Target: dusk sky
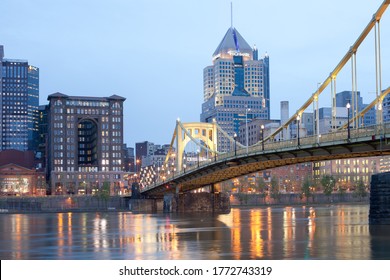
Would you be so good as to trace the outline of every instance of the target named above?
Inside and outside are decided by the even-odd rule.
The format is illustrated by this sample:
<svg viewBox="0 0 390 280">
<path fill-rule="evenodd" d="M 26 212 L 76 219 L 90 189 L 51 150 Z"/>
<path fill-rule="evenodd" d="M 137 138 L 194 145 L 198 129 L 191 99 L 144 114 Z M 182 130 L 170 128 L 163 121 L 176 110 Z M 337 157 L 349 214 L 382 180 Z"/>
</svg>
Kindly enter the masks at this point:
<svg viewBox="0 0 390 280">
<path fill-rule="evenodd" d="M 125 97 L 125 142 L 132 147 L 138 142 L 147 140 L 159 144 L 169 143 L 178 117 L 184 122 L 198 122 L 203 100 L 203 68 L 212 64 L 212 55 L 231 24 L 230 9 L 231 0 L 191 0 L 187 1 L 171 0 L 162 1 L 152 0 L 141 1 L 125 0 L 98 1 L 94 0 L 0 0 L 0 45 L 4 45 L 6 58 L 27 59 L 30 64 L 40 68 L 40 104 L 47 104 L 47 95 L 58 92 L 70 95 L 105 96 L 115 94 Z M 279 1 L 258 1 L 242 0 L 233 2 L 233 25 L 252 47 L 255 43 L 261 56 L 267 51 L 270 58 L 271 100 L 271 118 L 280 118 L 280 101 L 289 99 L 291 116 L 316 89 L 319 82 L 323 82 L 355 41 L 384 0 L 338 0 L 316 1 L 311 0 Z M 370 103 L 375 95 L 374 32 L 358 53 L 358 86 L 366 103 Z M 390 12 L 386 10 L 381 23 L 382 63 L 382 89 L 390 86 Z M 351 90 L 351 67 L 348 63 L 337 82 L 337 91 Z M 329 88 L 320 102 L 320 107 L 330 105 Z"/>
</svg>

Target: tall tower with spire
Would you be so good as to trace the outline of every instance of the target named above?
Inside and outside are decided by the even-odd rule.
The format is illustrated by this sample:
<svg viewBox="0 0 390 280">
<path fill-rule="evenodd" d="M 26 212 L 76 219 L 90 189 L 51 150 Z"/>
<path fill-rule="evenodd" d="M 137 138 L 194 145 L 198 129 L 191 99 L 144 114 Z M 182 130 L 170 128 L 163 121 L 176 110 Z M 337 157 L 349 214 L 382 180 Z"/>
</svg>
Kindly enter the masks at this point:
<svg viewBox="0 0 390 280">
<path fill-rule="evenodd" d="M 256 45 L 252 48 L 232 25 L 226 33 L 212 56 L 212 65 L 205 67 L 203 72 L 204 86 L 204 101 L 200 118 L 201 122 L 211 122 L 214 120 L 232 137 L 235 133 L 239 134 L 239 127 L 242 122 L 249 121 L 253 119 L 270 119 L 270 98 L 269 75 L 269 58 L 267 54 L 259 60 Z M 220 151 L 229 151 L 231 148 L 228 142 L 218 144 Z"/>
</svg>

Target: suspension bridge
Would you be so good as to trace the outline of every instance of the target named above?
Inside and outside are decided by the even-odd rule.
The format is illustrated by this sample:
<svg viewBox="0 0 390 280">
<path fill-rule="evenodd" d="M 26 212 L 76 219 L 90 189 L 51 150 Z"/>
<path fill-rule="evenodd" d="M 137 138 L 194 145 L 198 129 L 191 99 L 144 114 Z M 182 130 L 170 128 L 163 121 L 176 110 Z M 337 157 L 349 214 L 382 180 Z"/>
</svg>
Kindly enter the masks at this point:
<svg viewBox="0 0 390 280">
<path fill-rule="evenodd" d="M 337 159 L 390 155 L 390 123 L 383 123 L 383 101 L 390 91 L 390 87 L 382 89 L 381 27 L 381 19 L 389 4 L 390 0 L 385 0 L 380 6 L 364 29 L 337 65 L 305 102 L 287 121 L 266 136 L 261 128 L 261 139 L 252 146 L 244 145 L 237 141 L 236 135 L 229 135 L 214 121 L 210 123 L 183 123 L 177 120 L 169 150 L 164 163 L 159 166 L 150 166 L 142 169 L 140 173 L 140 192 L 146 195 L 160 195 L 171 192 L 175 193 L 186 192 L 208 186 L 213 192 L 216 184 L 220 182 L 266 169 L 292 164 Z M 375 96 L 374 100 L 363 109 L 359 111 L 357 78 L 357 57 L 359 48 L 364 41 L 371 38 L 367 36 L 373 31 L 374 42 Z M 336 84 L 338 76 L 341 70 L 345 69 L 349 61 L 351 65 L 351 101 L 347 104 L 348 114 L 348 120 L 341 125 L 337 123 L 338 117 L 336 103 Z M 327 133 L 320 133 L 319 122 L 319 103 L 320 95 L 330 88 L 331 106 L 331 130 Z M 312 106 L 313 110 L 314 121 L 313 128 L 313 135 L 300 137 L 299 128 L 303 113 Z M 368 126 L 364 123 L 364 117 L 372 107 L 376 109 L 376 125 Z M 218 148 L 218 141 L 222 139 L 229 142 L 232 149 L 228 152 L 220 152 Z M 286 132 L 296 128 L 296 135 L 292 138 Z M 197 149 L 190 152 L 186 151 L 190 144 Z"/>
</svg>

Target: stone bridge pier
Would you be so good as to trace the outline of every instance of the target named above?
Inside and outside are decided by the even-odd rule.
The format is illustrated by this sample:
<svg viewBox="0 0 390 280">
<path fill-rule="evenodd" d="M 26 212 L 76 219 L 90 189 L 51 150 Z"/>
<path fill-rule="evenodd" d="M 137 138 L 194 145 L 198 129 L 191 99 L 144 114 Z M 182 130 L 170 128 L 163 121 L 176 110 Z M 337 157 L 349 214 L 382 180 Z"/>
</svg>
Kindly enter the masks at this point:
<svg viewBox="0 0 390 280">
<path fill-rule="evenodd" d="M 129 200 L 129 209 L 134 212 L 153 213 L 157 212 L 174 213 L 200 213 L 204 212 L 207 213 L 226 214 L 230 213 L 231 208 L 230 203 L 230 196 L 226 193 L 209 193 L 205 192 L 201 193 L 188 193 L 165 194 L 163 198 L 133 198 Z"/>
<path fill-rule="evenodd" d="M 209 193 L 205 192 L 201 193 L 189 193 L 182 193 L 170 194 L 164 195 L 164 212 L 190 213 L 203 212 L 223 214 L 224 213 L 230 213 L 230 199 L 228 194 L 224 193 Z"/>
<path fill-rule="evenodd" d="M 372 175 L 370 195 L 370 202 L 369 223 L 372 225 L 390 225 L 390 172 L 385 173 L 381 173 Z"/>
</svg>

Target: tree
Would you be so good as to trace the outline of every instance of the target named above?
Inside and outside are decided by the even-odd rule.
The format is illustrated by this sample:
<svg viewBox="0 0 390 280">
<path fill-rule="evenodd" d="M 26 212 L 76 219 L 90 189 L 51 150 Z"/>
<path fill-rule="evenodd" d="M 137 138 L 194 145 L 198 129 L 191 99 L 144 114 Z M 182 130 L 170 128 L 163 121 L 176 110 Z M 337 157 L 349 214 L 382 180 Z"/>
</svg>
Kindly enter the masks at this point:
<svg viewBox="0 0 390 280">
<path fill-rule="evenodd" d="M 104 184 L 103 185 L 100 191 L 100 195 L 104 200 L 108 200 L 108 199 L 110 196 L 110 182 L 106 181 L 102 183 Z"/>
<path fill-rule="evenodd" d="M 306 176 L 302 184 L 302 195 L 306 197 L 307 199 L 311 196 L 312 196 L 311 188 L 312 184 L 312 183 L 309 177 L 307 176 Z"/>
<path fill-rule="evenodd" d="M 324 175 L 321 179 L 321 184 L 323 187 L 323 193 L 329 198 L 331 194 L 332 193 L 335 186 L 336 181 L 334 177 L 330 175 Z"/>
<path fill-rule="evenodd" d="M 368 193 L 367 193 L 365 185 L 363 181 L 364 180 L 359 180 L 357 183 L 357 185 L 355 189 L 355 195 L 358 196 L 360 201 L 362 200 L 362 198 L 366 197 Z"/>
<path fill-rule="evenodd" d="M 260 177 L 258 178 L 257 187 L 259 192 L 263 198 L 266 196 L 266 184 L 263 178 L 264 177 Z"/>
<path fill-rule="evenodd" d="M 271 180 L 271 187 L 270 194 L 271 198 L 275 199 L 279 201 L 280 199 L 280 193 L 279 189 L 278 180 L 276 177 L 272 177 Z"/>
<path fill-rule="evenodd" d="M 342 201 L 344 197 L 346 191 L 340 184 L 338 187 L 338 192 L 340 199 L 340 201 Z"/>
</svg>

